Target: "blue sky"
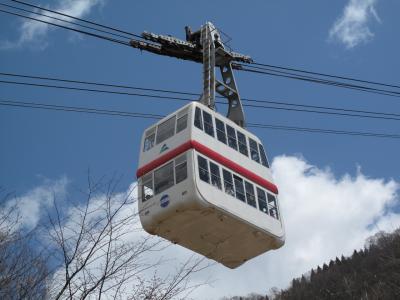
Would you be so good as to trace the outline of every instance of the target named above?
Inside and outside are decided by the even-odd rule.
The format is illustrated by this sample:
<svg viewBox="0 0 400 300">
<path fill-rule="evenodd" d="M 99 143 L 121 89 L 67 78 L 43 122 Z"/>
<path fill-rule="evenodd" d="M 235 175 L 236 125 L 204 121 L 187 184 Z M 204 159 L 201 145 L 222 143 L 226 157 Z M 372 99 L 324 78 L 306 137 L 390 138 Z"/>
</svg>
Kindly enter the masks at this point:
<svg viewBox="0 0 400 300">
<path fill-rule="evenodd" d="M 257 62 L 285 66 L 394 84 L 399 84 L 400 52 L 398 11 L 400 3 L 394 0 L 296 1 L 255 1 L 251 2 L 213 1 L 116 1 L 104 0 L 71 10 L 82 17 L 139 34 L 144 30 L 184 38 L 184 26 L 190 25 L 194 30 L 209 20 L 232 37 L 231 45 L 236 51 L 249 55 Z M 116 173 L 124 175 L 122 189 L 135 180 L 140 139 L 143 129 L 152 124 L 151 120 L 134 119 L 4 107 L 0 107 L 0 180 L 3 187 L 22 195 L 42 184 L 45 179 L 56 180 L 67 177 L 73 186 L 85 186 L 88 167 L 94 176 Z M 0 14 L 0 71 L 5 72 L 122 84 L 145 87 L 194 92 L 201 92 L 201 65 L 172 58 L 157 56 L 90 37 L 84 37 L 57 28 L 32 33 L 18 18 Z M 399 201 L 394 194 L 398 188 L 387 185 L 399 182 L 399 140 L 279 131 L 275 130 L 257 129 L 252 131 L 264 142 L 270 158 L 292 157 L 299 163 L 309 164 L 313 170 L 335 185 L 348 176 L 350 182 L 373 179 L 391 191 L 390 201 Z M 396 113 L 400 110 L 399 99 L 308 83 L 241 72 L 235 74 L 242 97 L 307 104 Z M 1 100 L 32 101 L 62 105 L 83 106 L 161 114 L 167 114 L 179 108 L 183 103 L 133 97 L 35 88 L 1 84 L 0 95 Z M 245 112 L 248 122 L 357 131 L 369 131 L 398 134 L 400 129 L 399 121 L 364 119 L 247 108 Z M 74 1 L 40 1 L 35 3 L 53 8 L 73 6 Z M 260 285 L 236 291 L 244 293 L 262 289 Z M 304 176 L 311 169 L 296 165 Z M 381 217 L 385 210 L 378 210 Z M 229 292 L 223 289 L 219 295 Z M 26 37 L 33 33 L 32 40 Z"/>
</svg>

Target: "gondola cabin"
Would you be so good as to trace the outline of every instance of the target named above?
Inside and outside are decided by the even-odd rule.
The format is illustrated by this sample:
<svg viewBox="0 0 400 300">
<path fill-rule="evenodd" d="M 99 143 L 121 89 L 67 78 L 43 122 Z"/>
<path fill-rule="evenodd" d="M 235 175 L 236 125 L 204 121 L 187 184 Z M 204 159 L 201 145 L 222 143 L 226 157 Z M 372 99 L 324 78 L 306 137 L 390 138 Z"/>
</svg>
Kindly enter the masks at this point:
<svg viewBox="0 0 400 300">
<path fill-rule="evenodd" d="M 265 149 L 257 137 L 228 119 L 198 102 L 192 102 L 145 130 L 141 143 L 139 167 L 137 173 L 139 187 L 139 210 L 142 226 L 150 234 L 157 235 L 221 263 L 230 268 L 235 268 L 252 258 L 267 251 L 281 247 L 284 243 L 285 236 L 283 223 L 278 200 L 278 190 L 272 179 Z"/>
</svg>

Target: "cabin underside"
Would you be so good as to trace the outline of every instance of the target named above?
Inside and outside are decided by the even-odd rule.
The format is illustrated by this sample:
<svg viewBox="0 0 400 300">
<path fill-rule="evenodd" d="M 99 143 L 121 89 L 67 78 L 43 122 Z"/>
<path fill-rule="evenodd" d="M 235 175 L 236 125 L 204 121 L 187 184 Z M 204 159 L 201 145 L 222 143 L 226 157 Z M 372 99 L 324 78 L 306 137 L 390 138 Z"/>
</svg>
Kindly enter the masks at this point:
<svg viewBox="0 0 400 300">
<path fill-rule="evenodd" d="M 280 247 L 282 243 L 275 238 L 257 229 L 249 223 L 241 221 L 230 215 L 215 208 L 178 211 L 167 219 L 159 223 L 158 229 L 153 233 L 216 261 L 230 268 L 236 268 L 248 260 L 269 250 L 276 249 Z"/>
</svg>

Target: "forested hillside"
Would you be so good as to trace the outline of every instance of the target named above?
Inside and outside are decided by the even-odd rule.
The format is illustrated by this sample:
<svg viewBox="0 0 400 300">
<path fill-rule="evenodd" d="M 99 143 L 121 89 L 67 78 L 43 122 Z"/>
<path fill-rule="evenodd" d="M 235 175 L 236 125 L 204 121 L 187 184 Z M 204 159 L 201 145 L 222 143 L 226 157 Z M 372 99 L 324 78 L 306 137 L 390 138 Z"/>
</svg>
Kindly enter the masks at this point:
<svg viewBox="0 0 400 300">
<path fill-rule="evenodd" d="M 311 270 L 307 275 L 303 275 L 301 278 L 293 279 L 291 285 L 288 289 L 280 291 L 274 290 L 266 296 L 252 294 L 245 297 L 234 297 L 229 299 L 254 300 L 274 299 L 278 300 L 299 299 L 394 299 L 400 299 L 400 228 L 390 234 L 381 232 L 368 239 L 365 248 L 360 251 L 354 251 L 351 257 L 343 257 L 332 259 L 329 263 Z"/>
</svg>

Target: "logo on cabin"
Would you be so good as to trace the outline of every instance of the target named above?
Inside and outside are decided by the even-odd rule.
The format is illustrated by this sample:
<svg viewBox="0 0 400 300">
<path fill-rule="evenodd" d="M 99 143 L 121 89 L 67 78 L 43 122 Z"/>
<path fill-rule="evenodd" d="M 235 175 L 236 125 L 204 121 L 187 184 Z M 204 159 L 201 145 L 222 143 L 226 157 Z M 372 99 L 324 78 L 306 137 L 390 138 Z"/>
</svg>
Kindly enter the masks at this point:
<svg viewBox="0 0 400 300">
<path fill-rule="evenodd" d="M 165 144 L 163 144 L 161 148 L 160 153 L 161 153 L 169 149 L 169 147 Z"/>
<path fill-rule="evenodd" d="M 169 197 L 166 193 L 166 195 L 163 195 L 160 200 L 160 206 L 164 208 L 168 206 L 170 201 L 169 202 Z"/>
</svg>

